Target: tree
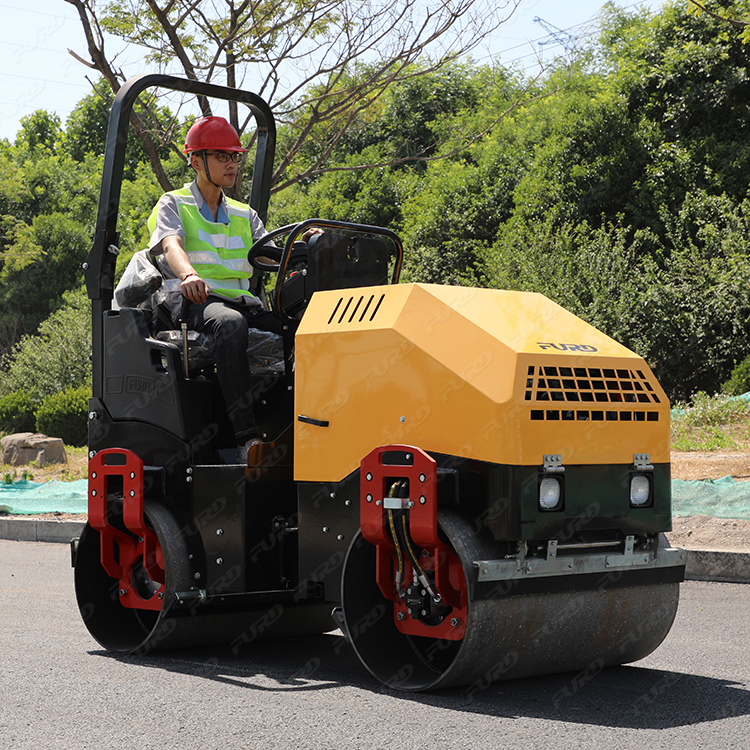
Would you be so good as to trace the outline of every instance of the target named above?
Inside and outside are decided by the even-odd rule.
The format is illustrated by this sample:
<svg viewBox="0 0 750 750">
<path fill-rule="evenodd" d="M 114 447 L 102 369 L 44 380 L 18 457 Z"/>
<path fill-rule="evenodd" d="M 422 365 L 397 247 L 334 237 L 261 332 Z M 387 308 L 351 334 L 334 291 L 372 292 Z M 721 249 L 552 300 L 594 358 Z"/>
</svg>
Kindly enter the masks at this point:
<svg viewBox="0 0 750 750">
<path fill-rule="evenodd" d="M 55 113 L 50 113 L 45 110 L 38 110 L 21 119 L 21 128 L 16 135 L 16 145 L 24 147 L 30 152 L 34 152 L 38 147 L 51 152 L 59 139 L 62 131 L 59 117 Z"/>
<path fill-rule="evenodd" d="M 61 134 L 60 143 L 67 154 L 76 161 L 81 162 L 88 155 L 104 156 L 106 148 L 106 141 L 110 111 L 115 96 L 105 80 L 99 79 L 93 85 L 93 91 L 78 102 L 67 119 L 64 133 Z M 139 139 L 130 139 L 126 150 L 125 161 L 124 180 L 133 179 L 140 164 L 149 162 L 149 156 Z M 175 155 L 170 144 L 162 144 L 156 149 L 168 179 L 174 180 L 174 166 L 166 163 L 170 159 L 174 160 Z M 161 109 L 157 114 L 163 121 L 170 121 L 173 116 L 169 110 Z M 136 114 L 139 118 L 144 116 L 143 108 L 136 104 Z M 180 159 L 183 167 L 185 159 Z M 186 170 L 180 169 L 181 174 Z"/>
<path fill-rule="evenodd" d="M 83 280 L 81 265 L 85 259 L 91 243 L 98 192 L 98 176 L 101 172 L 101 159 L 88 155 L 80 164 L 38 142 L 29 151 L 29 137 L 19 138 L 20 145 L 7 147 L 0 155 L 0 355 L 8 350 L 24 334 L 30 333 L 59 305 L 64 292 L 81 284 Z"/>
<path fill-rule="evenodd" d="M 3 358 L 2 364 L 3 374 L 0 380 L 0 396 L 20 391 L 29 394 L 36 400 L 72 387 L 88 386 L 91 379 L 91 361 L 90 306 L 83 288 L 65 295 L 62 308 L 56 311 L 41 324 L 37 335 L 24 336 L 9 355 Z"/>
<path fill-rule="evenodd" d="M 92 92 L 77 102 L 73 110 L 67 119 L 62 144 L 68 155 L 77 162 L 83 161 L 85 154 L 104 155 L 106 147 L 106 139 L 110 109 L 113 101 L 113 96 L 110 88 L 102 80 L 94 85 Z"/>
<path fill-rule="evenodd" d="M 432 0 L 369 0 L 201 0 L 130 0 L 120 3 L 91 0 L 65 0 L 76 8 L 87 39 L 89 62 L 76 54 L 78 60 L 99 72 L 115 92 L 128 77 L 105 52 L 105 31 L 150 50 L 148 61 L 161 70 L 180 68 L 187 79 L 222 83 L 234 88 L 244 86 L 250 70 L 263 72 L 252 87 L 271 104 L 278 122 L 288 132 L 273 177 L 274 191 L 326 172 L 326 161 L 356 117 L 374 103 L 393 85 L 438 70 L 473 50 L 512 13 L 520 0 Z M 157 149 L 173 140 L 177 119 L 166 121 L 154 110 L 153 101 L 143 100 L 142 111 L 131 115 L 131 122 L 144 147 L 161 187 L 172 189 Z M 230 104 L 229 119 L 242 134 L 251 121 Z M 316 159 L 299 164 L 299 154 L 311 140 L 316 141 Z M 210 103 L 200 98 L 198 104 L 204 117 L 212 113 Z"/>
</svg>

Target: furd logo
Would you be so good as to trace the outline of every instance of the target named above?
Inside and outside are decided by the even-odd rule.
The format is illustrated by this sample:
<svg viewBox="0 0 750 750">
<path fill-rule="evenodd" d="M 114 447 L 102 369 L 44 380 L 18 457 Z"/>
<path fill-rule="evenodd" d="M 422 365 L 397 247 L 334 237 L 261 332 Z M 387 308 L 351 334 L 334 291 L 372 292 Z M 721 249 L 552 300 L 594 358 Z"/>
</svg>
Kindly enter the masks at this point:
<svg viewBox="0 0 750 750">
<path fill-rule="evenodd" d="M 541 342 L 537 342 L 537 345 L 543 350 L 553 349 L 559 351 L 582 352 L 587 352 L 589 353 L 598 351 L 596 347 L 590 345 L 580 344 Z"/>
</svg>

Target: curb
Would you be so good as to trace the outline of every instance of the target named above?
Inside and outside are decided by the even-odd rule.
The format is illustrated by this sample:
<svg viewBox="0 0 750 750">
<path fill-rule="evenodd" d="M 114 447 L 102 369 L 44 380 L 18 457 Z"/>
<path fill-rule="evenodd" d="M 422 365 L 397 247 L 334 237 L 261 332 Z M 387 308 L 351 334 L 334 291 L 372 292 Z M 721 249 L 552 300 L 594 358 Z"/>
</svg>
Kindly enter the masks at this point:
<svg viewBox="0 0 750 750">
<path fill-rule="evenodd" d="M 750 583 L 750 553 L 688 549 L 685 576 L 685 580 L 710 581 L 736 583 Z"/>
<path fill-rule="evenodd" d="M 61 543 L 68 543 L 74 538 L 80 535 L 85 525 L 83 521 L 67 521 L 43 520 L 32 518 L 0 517 L 0 539 L 22 541 Z"/>
<path fill-rule="evenodd" d="M 738 583 L 750 583 L 750 553 L 687 549 L 687 561 L 685 575 L 686 580 L 708 581 Z M 0 539 L 20 541 L 59 543 L 68 543 L 82 532 L 85 523 L 80 521 L 41 520 L 32 518 L 0 517 Z"/>
</svg>

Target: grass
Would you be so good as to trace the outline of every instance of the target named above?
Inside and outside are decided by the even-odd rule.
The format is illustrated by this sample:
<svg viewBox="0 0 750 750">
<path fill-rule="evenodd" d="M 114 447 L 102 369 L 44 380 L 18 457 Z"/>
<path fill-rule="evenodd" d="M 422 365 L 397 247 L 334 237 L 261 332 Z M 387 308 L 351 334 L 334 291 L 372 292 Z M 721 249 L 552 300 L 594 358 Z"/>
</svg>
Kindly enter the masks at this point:
<svg viewBox="0 0 750 750">
<path fill-rule="evenodd" d="M 673 407 L 671 430 L 671 448 L 676 451 L 691 451 L 746 450 L 750 449 L 750 409 L 745 401 L 720 394 L 712 397 L 700 391 L 693 398 L 692 403 L 676 403 Z"/>
</svg>

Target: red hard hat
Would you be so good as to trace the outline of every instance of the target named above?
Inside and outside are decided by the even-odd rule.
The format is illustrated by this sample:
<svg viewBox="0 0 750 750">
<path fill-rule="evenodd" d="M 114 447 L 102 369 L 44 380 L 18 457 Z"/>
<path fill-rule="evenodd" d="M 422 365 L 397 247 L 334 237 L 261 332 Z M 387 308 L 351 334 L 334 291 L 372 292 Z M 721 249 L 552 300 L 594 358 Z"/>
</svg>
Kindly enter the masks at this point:
<svg viewBox="0 0 750 750">
<path fill-rule="evenodd" d="M 242 147 L 238 134 L 234 127 L 223 117 L 213 116 L 199 119 L 192 125 L 188 132 L 183 153 L 212 149 L 234 152 L 245 152 L 249 150 Z"/>
</svg>

